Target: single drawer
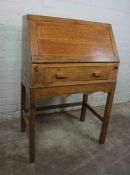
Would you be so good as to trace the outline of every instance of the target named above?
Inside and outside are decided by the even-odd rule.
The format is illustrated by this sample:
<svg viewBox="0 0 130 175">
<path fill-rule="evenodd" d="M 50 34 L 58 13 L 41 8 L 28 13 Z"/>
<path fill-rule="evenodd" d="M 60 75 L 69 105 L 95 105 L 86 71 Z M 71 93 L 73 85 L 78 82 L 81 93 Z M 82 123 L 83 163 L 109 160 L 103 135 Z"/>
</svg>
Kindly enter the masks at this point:
<svg viewBox="0 0 130 175">
<path fill-rule="evenodd" d="M 112 64 L 71 64 L 49 65 L 43 66 L 42 70 L 40 67 L 39 71 L 40 71 L 35 79 L 36 81 L 35 80 L 36 85 L 38 83 L 44 84 L 45 87 L 50 86 L 60 86 L 78 84 L 95 83 L 111 81 L 115 81 L 118 67 L 118 65 L 114 63 Z"/>
</svg>

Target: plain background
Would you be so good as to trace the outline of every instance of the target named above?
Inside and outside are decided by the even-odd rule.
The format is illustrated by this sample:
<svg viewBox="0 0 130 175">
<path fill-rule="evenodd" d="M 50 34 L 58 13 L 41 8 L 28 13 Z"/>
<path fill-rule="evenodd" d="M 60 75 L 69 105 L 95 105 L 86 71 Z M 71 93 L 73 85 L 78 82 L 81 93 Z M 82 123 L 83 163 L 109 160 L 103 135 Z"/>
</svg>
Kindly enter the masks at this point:
<svg viewBox="0 0 130 175">
<path fill-rule="evenodd" d="M 111 23 L 112 25 L 121 63 L 118 76 L 118 80 L 114 102 L 115 103 L 125 102 L 130 101 L 130 37 L 130 0 L 0 0 L 0 113 L 5 113 L 19 111 L 20 109 L 20 92 L 21 70 L 21 44 L 22 40 L 21 36 L 22 24 L 22 16 L 26 14 L 37 14 L 41 15 L 62 17 L 69 18 L 79 19 L 91 21 L 96 21 L 100 22 Z M 79 94 L 77 95 L 72 95 L 66 98 L 64 97 L 58 97 L 51 99 L 45 100 L 44 105 L 49 104 L 74 101 L 80 101 L 83 95 Z M 104 93 L 97 93 L 90 96 L 89 100 L 92 105 L 101 105 L 105 103 L 105 97 L 106 97 Z M 75 107 L 68 109 L 77 109 Z"/>
</svg>

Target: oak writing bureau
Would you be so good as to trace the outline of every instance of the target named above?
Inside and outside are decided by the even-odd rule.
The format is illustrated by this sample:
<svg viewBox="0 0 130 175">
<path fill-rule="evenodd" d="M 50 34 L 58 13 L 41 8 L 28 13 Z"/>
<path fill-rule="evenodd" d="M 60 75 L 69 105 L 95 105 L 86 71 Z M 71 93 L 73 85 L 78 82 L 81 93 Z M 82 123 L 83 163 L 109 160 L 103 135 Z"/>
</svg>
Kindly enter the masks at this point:
<svg viewBox="0 0 130 175">
<path fill-rule="evenodd" d="M 71 106 L 82 105 L 80 121 L 84 121 L 86 108 L 87 108 L 96 115 L 102 122 L 101 131 L 98 143 L 103 144 L 105 141 L 113 100 L 116 83 L 119 64 L 119 59 L 113 35 L 111 25 L 97 22 L 89 22 L 80 20 L 68 19 L 53 17 L 30 15 L 24 15 L 22 22 L 22 72 L 21 95 L 21 131 L 25 131 L 25 124 L 29 130 L 29 138 L 30 162 L 35 162 L 35 119 L 37 111 Z M 83 101 L 79 102 L 42 107 L 36 106 L 36 101 L 39 100 L 54 96 L 59 96 L 71 94 L 75 94 L 76 93 L 83 93 Z M 101 116 L 87 103 L 88 95 L 98 91 L 102 91 L 108 93 L 104 116 Z"/>
</svg>

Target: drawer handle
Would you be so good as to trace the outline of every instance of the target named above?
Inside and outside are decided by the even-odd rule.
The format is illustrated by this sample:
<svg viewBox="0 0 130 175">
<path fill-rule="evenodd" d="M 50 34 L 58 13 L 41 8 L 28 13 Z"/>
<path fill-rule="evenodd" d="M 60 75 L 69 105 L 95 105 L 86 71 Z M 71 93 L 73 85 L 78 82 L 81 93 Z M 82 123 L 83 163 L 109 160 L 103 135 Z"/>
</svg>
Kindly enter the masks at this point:
<svg viewBox="0 0 130 175">
<path fill-rule="evenodd" d="M 56 79 L 63 79 L 68 78 L 63 75 L 65 74 L 58 73 L 56 75 Z"/>
<path fill-rule="evenodd" d="M 117 64 L 115 67 L 114 65 L 114 69 L 116 69 L 117 70 L 118 68 Z"/>
<path fill-rule="evenodd" d="M 91 75 L 95 78 L 99 78 L 103 76 L 99 73 L 94 73 Z"/>
<path fill-rule="evenodd" d="M 34 69 L 35 72 L 38 72 L 39 71 L 39 67 L 37 66 L 35 66 Z"/>
</svg>

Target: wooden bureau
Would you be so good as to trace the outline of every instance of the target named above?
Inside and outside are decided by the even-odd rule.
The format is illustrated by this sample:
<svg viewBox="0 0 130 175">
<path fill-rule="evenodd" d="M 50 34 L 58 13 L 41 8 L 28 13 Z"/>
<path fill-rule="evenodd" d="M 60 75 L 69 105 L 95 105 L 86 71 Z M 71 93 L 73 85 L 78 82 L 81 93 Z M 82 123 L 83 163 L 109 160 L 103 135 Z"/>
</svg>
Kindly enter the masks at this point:
<svg viewBox="0 0 130 175">
<path fill-rule="evenodd" d="M 30 162 L 34 162 L 35 158 L 35 122 L 36 112 L 40 110 L 46 110 L 61 107 L 67 107 L 71 106 L 82 105 L 80 121 L 84 121 L 85 117 L 86 107 L 100 119 L 102 123 L 99 141 L 102 145 L 104 143 L 107 131 L 114 94 L 116 83 L 119 64 L 119 59 L 113 35 L 111 25 L 109 24 L 70 19 L 43 16 L 27 15 L 23 16 L 22 41 L 22 72 L 21 95 L 21 131 L 25 131 L 25 123 L 29 130 Z M 42 107 L 36 106 L 37 100 L 42 100 L 49 97 L 71 95 L 69 94 L 83 93 L 83 101 L 79 102 L 49 106 Z M 108 93 L 104 116 L 101 116 L 87 103 L 88 95 L 98 91 L 102 91 Z"/>
</svg>

